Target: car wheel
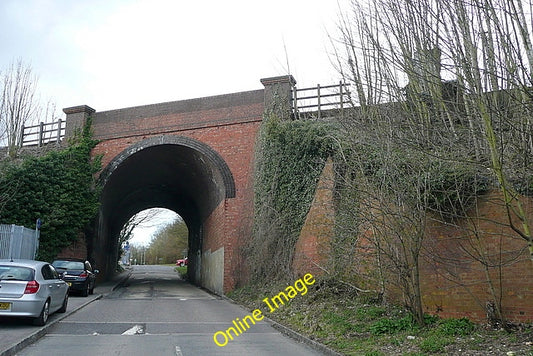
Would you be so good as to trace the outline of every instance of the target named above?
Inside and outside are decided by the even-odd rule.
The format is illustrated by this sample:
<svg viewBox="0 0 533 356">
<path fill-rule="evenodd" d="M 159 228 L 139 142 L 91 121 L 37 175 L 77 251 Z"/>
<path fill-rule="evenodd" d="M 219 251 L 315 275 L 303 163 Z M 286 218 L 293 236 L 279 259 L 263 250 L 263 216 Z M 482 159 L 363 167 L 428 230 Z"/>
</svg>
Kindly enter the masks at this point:
<svg viewBox="0 0 533 356">
<path fill-rule="evenodd" d="M 90 287 L 88 282 L 84 289 L 81 293 L 81 294 L 83 297 L 87 297 L 89 295 L 89 291 Z"/>
<path fill-rule="evenodd" d="M 49 315 L 49 309 L 50 303 L 49 305 L 49 300 L 47 300 L 44 305 L 40 315 L 38 316 L 40 317 L 35 318 L 33 322 L 35 326 L 44 326 L 46 323 L 48 319 Z"/>
<path fill-rule="evenodd" d="M 68 292 L 67 292 L 64 299 L 63 303 L 61 307 L 58 311 L 58 313 L 65 313 L 67 309 L 68 302 L 68 298 L 69 296 Z"/>
</svg>

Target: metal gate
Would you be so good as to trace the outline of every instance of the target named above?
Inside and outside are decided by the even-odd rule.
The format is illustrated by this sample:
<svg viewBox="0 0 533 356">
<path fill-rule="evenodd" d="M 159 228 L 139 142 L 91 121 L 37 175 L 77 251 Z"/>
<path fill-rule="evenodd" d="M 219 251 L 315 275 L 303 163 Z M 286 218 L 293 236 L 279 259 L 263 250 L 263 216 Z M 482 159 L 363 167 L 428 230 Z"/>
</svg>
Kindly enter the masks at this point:
<svg viewBox="0 0 533 356">
<path fill-rule="evenodd" d="M 0 224 L 0 258 L 5 259 L 35 259 L 39 243 L 40 232 L 38 229 L 34 230 L 26 228 L 22 226 Z"/>
</svg>

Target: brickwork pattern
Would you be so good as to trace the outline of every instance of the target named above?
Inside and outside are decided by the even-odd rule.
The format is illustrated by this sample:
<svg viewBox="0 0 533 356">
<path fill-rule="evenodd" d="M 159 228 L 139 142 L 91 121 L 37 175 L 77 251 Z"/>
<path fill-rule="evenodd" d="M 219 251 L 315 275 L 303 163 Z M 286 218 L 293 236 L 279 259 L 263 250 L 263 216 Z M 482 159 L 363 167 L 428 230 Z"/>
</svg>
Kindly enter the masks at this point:
<svg viewBox="0 0 533 356">
<path fill-rule="evenodd" d="M 489 275 L 498 298 L 501 294 L 502 309 L 505 319 L 516 322 L 533 322 L 533 263 L 529 258 L 526 242 L 515 234 L 508 226 L 501 196 L 499 191 L 493 191 L 479 199 L 477 209 L 480 218 L 475 221 L 475 231 L 468 221 L 463 221 L 461 226 L 455 227 L 434 223 L 429 230 L 425 251 L 425 258 L 421 259 L 422 289 L 424 307 L 426 312 L 446 317 L 460 317 L 465 316 L 477 321 L 484 321 L 487 317 L 487 302 L 493 301 L 489 281 Z M 533 198 L 523 198 L 522 201 L 530 220 L 533 225 Z M 483 260 L 488 261 L 489 268 L 484 268 Z"/>
<path fill-rule="evenodd" d="M 298 277 L 310 272 L 317 276 L 322 275 L 327 268 L 327 262 L 329 258 L 329 242 L 334 232 L 334 204 L 333 200 L 334 178 L 333 164 L 330 158 L 326 164 L 320 177 L 312 204 L 307 216 L 299 238 L 296 244 L 293 262 L 293 268 Z"/>
<path fill-rule="evenodd" d="M 219 154 L 229 167 L 235 184 L 235 198 L 224 199 L 203 224 L 203 251 L 211 250 L 213 252 L 224 246 L 225 271 L 224 276 L 224 291 L 230 291 L 242 275 L 239 266 L 240 257 L 236 251 L 242 243 L 242 235 L 251 232 L 250 212 L 252 211 L 253 191 L 252 177 L 255 141 L 262 121 L 263 111 L 263 90 L 171 103 L 160 104 L 143 107 L 117 110 L 110 112 L 96 113 L 93 118 L 93 127 L 95 139 L 101 140 L 93 151 L 93 155 L 101 155 L 103 168 L 107 166 L 112 160 L 130 147 L 146 139 L 166 135 L 176 135 L 200 141 Z"/>
</svg>

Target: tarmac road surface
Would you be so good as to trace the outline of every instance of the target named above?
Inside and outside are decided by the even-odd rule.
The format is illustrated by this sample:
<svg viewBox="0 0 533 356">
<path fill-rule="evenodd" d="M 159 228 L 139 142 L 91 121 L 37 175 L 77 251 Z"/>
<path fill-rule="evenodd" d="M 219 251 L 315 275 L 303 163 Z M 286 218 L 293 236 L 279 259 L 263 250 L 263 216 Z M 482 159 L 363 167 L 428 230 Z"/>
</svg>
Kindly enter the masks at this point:
<svg viewBox="0 0 533 356">
<path fill-rule="evenodd" d="M 133 266 L 128 280 L 119 288 L 94 301 L 56 323 L 48 329 L 43 337 L 33 344 L 16 353 L 21 356 L 44 355 L 171 355 L 179 356 L 186 355 L 323 355 L 324 353 L 285 336 L 263 320 L 251 325 L 236 336 L 230 331 L 233 340 L 227 337 L 227 328 L 238 326 L 232 323 L 237 318 L 243 318 L 252 312 L 219 297 L 211 294 L 180 279 L 172 266 Z M 218 332 L 218 343 L 225 346 L 218 346 L 212 337 Z"/>
</svg>

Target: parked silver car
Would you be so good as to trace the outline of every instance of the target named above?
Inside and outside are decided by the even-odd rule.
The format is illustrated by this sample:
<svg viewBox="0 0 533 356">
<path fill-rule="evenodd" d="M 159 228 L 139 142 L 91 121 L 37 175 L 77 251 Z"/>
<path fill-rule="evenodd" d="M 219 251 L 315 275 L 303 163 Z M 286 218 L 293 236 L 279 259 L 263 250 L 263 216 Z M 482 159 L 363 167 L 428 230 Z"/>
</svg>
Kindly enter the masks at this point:
<svg viewBox="0 0 533 356">
<path fill-rule="evenodd" d="M 46 262 L 27 260 L 0 260 L 0 317 L 28 317 L 33 318 L 34 325 L 43 325 L 47 322 L 49 315 L 57 311 L 61 313 L 66 311 L 68 302 L 69 288 L 68 284 L 60 278 L 60 276 L 52 265 Z"/>
</svg>

